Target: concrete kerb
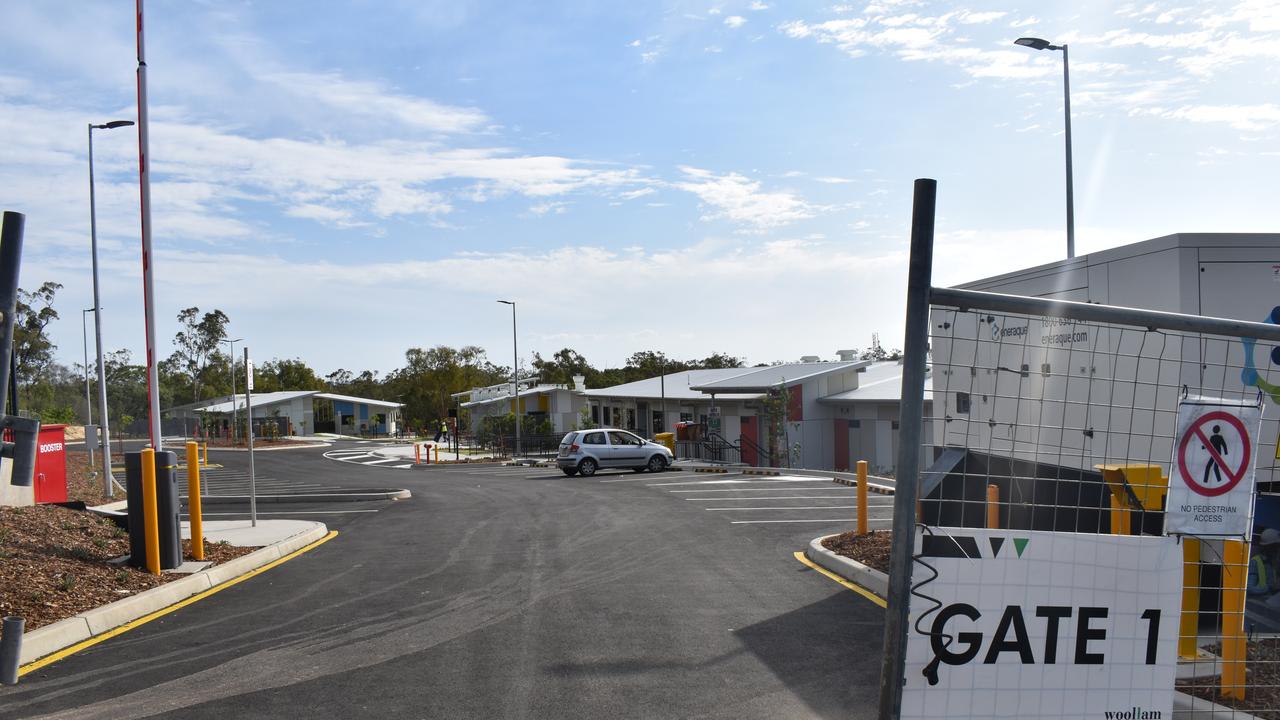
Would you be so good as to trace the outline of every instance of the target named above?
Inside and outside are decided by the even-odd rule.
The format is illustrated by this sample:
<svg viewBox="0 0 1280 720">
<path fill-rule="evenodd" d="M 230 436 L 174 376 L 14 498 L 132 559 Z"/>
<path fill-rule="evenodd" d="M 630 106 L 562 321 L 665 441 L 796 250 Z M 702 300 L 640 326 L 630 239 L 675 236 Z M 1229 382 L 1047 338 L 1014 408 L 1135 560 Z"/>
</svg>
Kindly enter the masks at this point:
<svg viewBox="0 0 1280 720">
<path fill-rule="evenodd" d="M 887 574 L 852 559 L 837 554 L 823 547 L 822 542 L 834 534 L 813 539 L 804 553 L 810 561 L 871 592 L 881 598 L 886 600 L 888 593 L 888 578 Z"/>
<path fill-rule="evenodd" d="M 413 495 L 409 489 L 389 490 L 359 493 L 346 492 L 336 493 L 288 494 L 261 494 L 256 497 L 258 503 L 299 503 L 322 502 L 348 502 L 410 499 Z M 245 504 L 249 502 L 250 495 L 215 495 L 201 495 L 201 505 Z"/>
<path fill-rule="evenodd" d="M 24 634 L 19 665 L 25 665 L 58 651 L 111 630 L 257 569 L 325 537 L 329 533 L 325 524 L 316 522 L 311 528 L 234 560 L 88 611 Z"/>
<path fill-rule="evenodd" d="M 869 591 L 882 599 L 886 599 L 888 594 L 888 578 L 887 574 L 852 559 L 837 554 L 823 547 L 822 542 L 834 534 L 813 539 L 806 548 L 805 556 L 819 566 Z M 1212 720 L 1249 720 L 1255 716 L 1216 703 L 1175 690 L 1173 701 L 1173 719 L 1186 720 L 1205 718 Z"/>
</svg>

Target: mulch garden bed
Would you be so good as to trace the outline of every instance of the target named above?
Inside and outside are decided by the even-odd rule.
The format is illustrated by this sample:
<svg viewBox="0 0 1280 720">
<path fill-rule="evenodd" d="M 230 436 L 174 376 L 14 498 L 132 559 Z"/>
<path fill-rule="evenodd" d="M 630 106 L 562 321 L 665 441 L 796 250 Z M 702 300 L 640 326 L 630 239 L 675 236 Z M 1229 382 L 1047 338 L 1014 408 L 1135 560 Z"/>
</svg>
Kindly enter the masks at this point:
<svg viewBox="0 0 1280 720">
<path fill-rule="evenodd" d="M 862 536 L 852 531 L 826 538 L 822 543 L 825 548 L 835 553 L 852 559 L 880 571 L 887 573 L 889 568 L 892 532 L 885 530 L 876 530 Z"/>
<path fill-rule="evenodd" d="M 1218 681 L 1217 677 L 1178 681 L 1177 689 L 1185 693 L 1245 712 L 1255 717 L 1280 720 L 1280 638 L 1265 638 L 1248 642 L 1246 653 L 1246 693 L 1243 701 L 1223 697 L 1218 691 Z M 1215 655 L 1220 655 L 1221 644 L 1204 648 Z"/>
<path fill-rule="evenodd" d="M 129 553 L 128 535 L 111 521 L 96 515 L 52 505 L 39 505 L 27 507 L 0 507 L 0 615 L 24 616 L 28 631 L 186 576 L 172 573 L 155 576 L 141 570 L 109 561 Z M 205 541 L 205 559 L 217 564 L 245 555 L 257 549 Z M 183 558 L 190 558 L 190 541 L 183 540 Z"/>
</svg>

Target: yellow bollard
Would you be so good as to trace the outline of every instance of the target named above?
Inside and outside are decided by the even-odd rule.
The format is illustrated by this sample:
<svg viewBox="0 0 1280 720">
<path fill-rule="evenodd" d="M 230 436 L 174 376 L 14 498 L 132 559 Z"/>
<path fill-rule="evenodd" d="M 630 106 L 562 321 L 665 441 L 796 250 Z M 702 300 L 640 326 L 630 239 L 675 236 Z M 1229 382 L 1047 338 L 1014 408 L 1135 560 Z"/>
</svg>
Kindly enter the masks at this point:
<svg viewBox="0 0 1280 720">
<path fill-rule="evenodd" d="M 999 529 L 1000 525 L 999 516 L 999 486 L 990 483 L 987 487 L 986 507 L 987 513 L 986 527 L 989 529 Z"/>
<path fill-rule="evenodd" d="M 415 442 L 414 446 L 415 450 L 415 464 L 421 464 L 421 446 Z"/>
<path fill-rule="evenodd" d="M 868 488 L 867 471 L 868 465 L 866 461 L 859 460 L 856 467 L 857 488 L 856 492 L 857 518 L 857 531 L 859 535 L 866 535 L 868 531 L 868 501 L 867 496 Z"/>
<path fill-rule="evenodd" d="M 202 465 L 207 468 L 209 464 L 207 453 L 208 451 L 208 444 L 206 441 L 203 445 L 203 461 Z"/>
<path fill-rule="evenodd" d="M 1183 538 L 1184 573 L 1179 631 L 1178 654 L 1180 659 L 1196 659 L 1198 655 L 1197 643 L 1199 606 L 1201 581 L 1200 576 L 1200 540 Z"/>
<path fill-rule="evenodd" d="M 439 462 L 439 446 L 437 445 L 435 446 L 434 447 L 434 452 L 435 454 L 434 461 L 437 465 Z"/>
<path fill-rule="evenodd" d="M 1220 690 L 1223 696 L 1241 700 L 1245 700 L 1246 672 L 1246 641 L 1243 630 L 1248 564 L 1248 544 L 1237 540 L 1226 540 L 1224 544 L 1223 555 L 1224 559 L 1222 581 L 1222 669 L 1220 679 Z"/>
<path fill-rule="evenodd" d="M 1125 503 L 1117 492 L 1113 490 L 1110 495 L 1110 499 L 1111 509 L 1110 514 L 1111 534 L 1126 535 L 1131 535 L 1131 512 L 1126 508 Z"/>
<path fill-rule="evenodd" d="M 141 455 L 142 467 L 143 510 L 145 547 L 145 564 L 148 571 L 155 575 L 160 575 L 160 570 L 156 481 L 154 449 L 150 448 L 144 448 Z"/>
<path fill-rule="evenodd" d="M 192 558 L 197 561 L 204 561 L 203 535 L 202 528 L 202 513 L 200 489 L 200 455 L 198 443 L 188 442 L 186 447 L 187 455 L 188 497 L 189 521 L 191 537 Z"/>
</svg>

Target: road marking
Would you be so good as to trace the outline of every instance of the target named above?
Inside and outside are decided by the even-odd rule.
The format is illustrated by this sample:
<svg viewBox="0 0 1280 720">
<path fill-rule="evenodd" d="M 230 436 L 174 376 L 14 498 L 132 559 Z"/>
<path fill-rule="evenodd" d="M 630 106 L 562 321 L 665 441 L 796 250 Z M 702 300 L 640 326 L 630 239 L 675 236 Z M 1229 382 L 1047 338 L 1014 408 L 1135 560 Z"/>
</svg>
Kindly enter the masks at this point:
<svg viewBox="0 0 1280 720">
<path fill-rule="evenodd" d="M 708 511 L 735 511 L 758 510 L 798 510 L 821 509 L 852 509 L 857 507 L 854 505 L 839 505 L 835 506 L 803 506 L 781 507 L 734 507 L 712 508 L 704 508 Z"/>
<path fill-rule="evenodd" d="M 371 465 L 384 463 L 397 462 L 403 462 L 403 458 L 386 458 L 382 459 L 378 459 L 374 460 L 364 461 L 360 464 Z"/>
<path fill-rule="evenodd" d="M 326 536 L 302 548 L 240 576 L 232 579 L 161 609 L 63 649 L 19 668 L 19 676 L 25 675 L 121 634 L 178 610 L 191 604 L 242 582 L 316 548 L 339 535 L 338 531 L 330 531 Z"/>
<path fill-rule="evenodd" d="M 753 496 L 751 497 L 734 498 L 718 497 L 687 497 L 682 499 L 688 501 L 748 501 L 771 500 L 794 499 L 839 499 L 839 496 L 773 496 L 765 497 Z M 893 503 L 891 502 L 874 503 L 869 501 L 869 506 L 874 507 L 892 507 Z"/>
<path fill-rule="evenodd" d="M 794 557 L 801 563 L 835 581 L 841 585 L 856 592 L 882 608 L 887 608 L 886 600 L 866 589 L 810 561 L 803 552 L 794 552 Z"/>
<path fill-rule="evenodd" d="M 857 519 L 849 516 L 848 518 L 828 519 L 795 519 L 773 520 L 761 520 L 731 521 L 731 524 L 754 524 L 777 523 L 819 522 L 828 523 L 838 523 L 853 522 Z M 891 521 L 893 518 L 868 518 L 868 520 L 880 520 Z"/>
<path fill-rule="evenodd" d="M 380 510 L 335 510 L 333 511 L 259 511 L 257 515 L 281 515 L 338 514 L 369 513 L 376 513 Z M 202 516 L 248 516 L 249 512 L 218 512 L 214 513 L 202 512 Z"/>
<path fill-rule="evenodd" d="M 813 478 L 801 478 L 780 480 L 776 478 L 769 478 L 756 480 L 740 479 L 690 481 L 663 483 L 656 483 L 651 486 L 692 485 L 757 484 L 800 483 L 816 483 L 824 485 L 830 485 L 832 481 L 828 478 L 823 479 Z"/>
<path fill-rule="evenodd" d="M 696 493 L 741 492 L 776 492 L 786 490 L 787 488 L 772 487 L 774 488 L 746 488 L 724 489 L 720 490 L 712 489 L 674 490 L 667 492 L 674 493 Z M 797 488 L 797 490 L 809 492 L 816 491 L 827 491 L 840 492 L 847 495 L 851 493 L 847 488 L 818 487 L 812 488 Z"/>
</svg>

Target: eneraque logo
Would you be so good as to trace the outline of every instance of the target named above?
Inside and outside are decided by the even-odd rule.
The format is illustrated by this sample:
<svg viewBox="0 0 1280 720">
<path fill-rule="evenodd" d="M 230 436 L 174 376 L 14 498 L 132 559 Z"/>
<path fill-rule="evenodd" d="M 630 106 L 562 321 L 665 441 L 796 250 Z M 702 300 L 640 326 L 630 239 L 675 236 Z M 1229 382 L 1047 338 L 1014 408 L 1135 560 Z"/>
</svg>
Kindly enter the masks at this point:
<svg viewBox="0 0 1280 720">
<path fill-rule="evenodd" d="M 1259 371 L 1255 360 L 1256 340 L 1252 338 L 1241 338 L 1244 352 L 1244 366 L 1241 372 L 1241 380 L 1244 385 L 1255 387 L 1272 398 L 1275 403 L 1280 404 L 1280 386 L 1267 382 Z M 1273 308 L 1268 316 L 1263 322 L 1280 325 L 1280 305 Z M 1270 349 L 1269 358 L 1273 365 L 1280 365 L 1280 346 Z"/>
</svg>

